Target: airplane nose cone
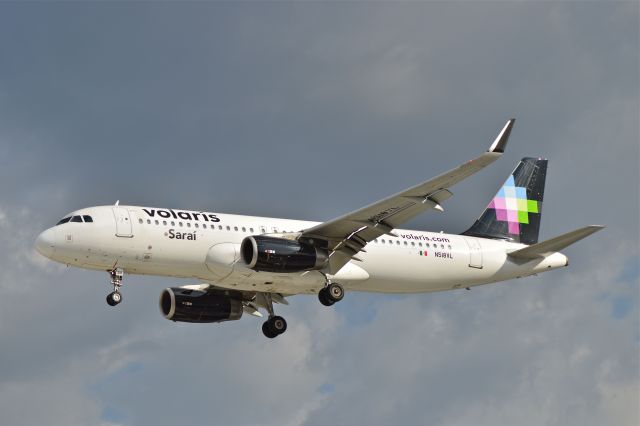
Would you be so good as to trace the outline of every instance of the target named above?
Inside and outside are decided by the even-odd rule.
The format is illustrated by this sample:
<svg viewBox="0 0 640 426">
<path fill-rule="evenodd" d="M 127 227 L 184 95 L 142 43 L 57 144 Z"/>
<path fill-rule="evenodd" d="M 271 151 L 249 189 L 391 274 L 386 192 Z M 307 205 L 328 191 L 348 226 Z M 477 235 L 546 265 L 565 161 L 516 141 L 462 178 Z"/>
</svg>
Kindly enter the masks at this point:
<svg viewBox="0 0 640 426">
<path fill-rule="evenodd" d="M 55 231 L 50 228 L 41 233 L 37 238 L 35 243 L 35 247 L 38 252 L 44 256 L 50 258 L 53 254 L 55 250 Z"/>
</svg>

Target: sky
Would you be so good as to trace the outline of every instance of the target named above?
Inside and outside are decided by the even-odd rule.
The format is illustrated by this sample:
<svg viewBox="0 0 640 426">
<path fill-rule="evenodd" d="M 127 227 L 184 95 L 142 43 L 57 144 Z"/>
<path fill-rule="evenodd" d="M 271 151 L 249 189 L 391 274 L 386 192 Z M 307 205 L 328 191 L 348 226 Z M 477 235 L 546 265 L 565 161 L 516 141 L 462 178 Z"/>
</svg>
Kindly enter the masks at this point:
<svg viewBox="0 0 640 426">
<path fill-rule="evenodd" d="M 639 198 L 640 5 L 636 2 L 471 2 L 28 2 L 0 2 L 0 412 L 6 425 L 167 425 L 184 424 L 277 425 L 424 424 L 441 426 L 514 424 L 525 425 L 636 425 L 640 423 Z M 509 117 L 518 118 L 506 153 L 496 164 L 453 188 L 443 214 L 426 213 L 406 226 L 415 229 L 460 233 L 472 224 L 522 156 L 549 157 L 541 240 L 590 224 L 605 224 L 607 229 L 565 250 L 571 266 L 534 277 L 460 291 L 403 296 L 350 293 L 335 307 L 325 308 L 312 296 L 297 296 L 276 311 L 288 319 L 289 331 L 272 341 L 261 336 L 261 320 L 248 316 L 236 322 L 208 325 L 171 323 L 161 316 L 157 304 L 162 288 L 195 283 L 159 277 L 125 276 L 124 302 L 114 310 L 103 300 L 110 290 L 108 274 L 65 267 L 40 257 L 32 248 L 35 237 L 65 214 L 81 207 L 120 203 L 323 221 L 331 219 L 439 174 L 483 152 Z"/>
</svg>

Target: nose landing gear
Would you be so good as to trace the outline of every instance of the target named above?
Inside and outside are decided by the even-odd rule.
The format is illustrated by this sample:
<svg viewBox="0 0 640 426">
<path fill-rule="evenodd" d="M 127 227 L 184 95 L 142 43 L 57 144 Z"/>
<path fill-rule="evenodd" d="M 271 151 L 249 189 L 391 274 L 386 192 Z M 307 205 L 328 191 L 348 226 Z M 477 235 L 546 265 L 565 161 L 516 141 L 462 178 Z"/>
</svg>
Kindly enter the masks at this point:
<svg viewBox="0 0 640 426">
<path fill-rule="evenodd" d="M 108 294 L 106 298 L 107 304 L 111 306 L 115 306 L 122 301 L 122 296 L 120 292 L 120 288 L 122 285 L 122 283 L 124 272 L 122 268 L 116 268 L 110 271 L 109 272 L 111 279 L 111 284 L 113 285 L 114 291 Z"/>
</svg>

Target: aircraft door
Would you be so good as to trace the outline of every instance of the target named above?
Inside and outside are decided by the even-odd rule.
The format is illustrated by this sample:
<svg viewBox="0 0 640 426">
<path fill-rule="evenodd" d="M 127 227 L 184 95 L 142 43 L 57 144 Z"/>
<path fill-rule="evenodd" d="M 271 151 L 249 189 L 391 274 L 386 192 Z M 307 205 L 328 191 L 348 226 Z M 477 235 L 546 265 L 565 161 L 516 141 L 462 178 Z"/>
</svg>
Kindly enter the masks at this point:
<svg viewBox="0 0 640 426">
<path fill-rule="evenodd" d="M 475 238 L 465 238 L 465 242 L 466 242 L 469 248 L 470 257 L 469 263 L 469 267 L 480 269 L 484 268 L 483 267 L 482 249 L 479 241 Z"/>
<path fill-rule="evenodd" d="M 126 208 L 117 206 L 113 207 L 113 211 L 116 224 L 116 236 L 121 237 L 128 238 L 132 238 L 133 236 L 131 220 L 129 212 Z"/>
</svg>

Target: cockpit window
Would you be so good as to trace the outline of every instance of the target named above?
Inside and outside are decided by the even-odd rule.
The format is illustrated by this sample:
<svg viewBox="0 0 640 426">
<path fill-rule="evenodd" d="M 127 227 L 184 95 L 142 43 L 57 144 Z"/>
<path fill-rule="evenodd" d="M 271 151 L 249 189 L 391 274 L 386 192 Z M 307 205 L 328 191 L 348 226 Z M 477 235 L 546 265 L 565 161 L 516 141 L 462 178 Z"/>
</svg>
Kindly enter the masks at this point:
<svg viewBox="0 0 640 426">
<path fill-rule="evenodd" d="M 60 220 L 56 225 L 64 224 L 65 223 L 69 222 L 69 221 L 71 218 L 71 216 L 67 217 L 66 217 Z"/>
<path fill-rule="evenodd" d="M 87 215 L 78 215 L 74 216 L 69 216 L 62 219 L 55 226 L 60 225 L 68 222 L 83 223 L 91 223 L 93 222 L 93 218 L 91 216 Z"/>
</svg>

